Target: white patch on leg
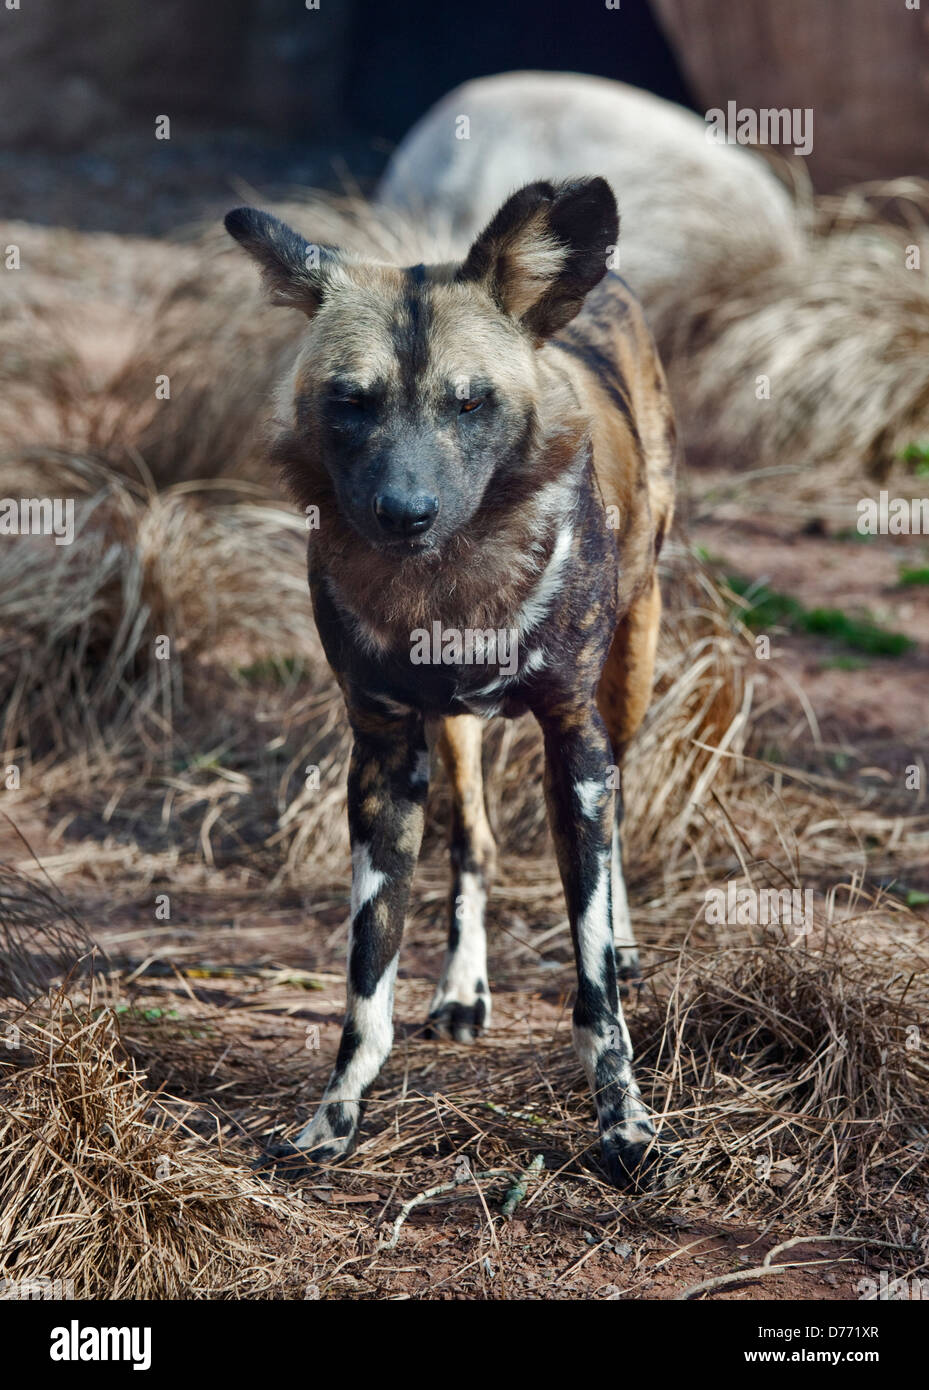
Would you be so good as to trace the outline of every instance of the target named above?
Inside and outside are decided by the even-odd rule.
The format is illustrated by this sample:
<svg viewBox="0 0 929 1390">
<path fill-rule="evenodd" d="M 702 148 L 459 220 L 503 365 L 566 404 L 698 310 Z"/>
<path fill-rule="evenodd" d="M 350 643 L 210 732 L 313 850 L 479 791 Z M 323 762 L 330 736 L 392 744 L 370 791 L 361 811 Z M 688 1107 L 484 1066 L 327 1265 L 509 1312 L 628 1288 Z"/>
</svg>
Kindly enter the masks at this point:
<svg viewBox="0 0 929 1390">
<path fill-rule="evenodd" d="M 583 815 L 588 819 L 595 820 L 600 816 L 607 794 L 606 786 L 602 781 L 595 779 L 585 779 L 574 784 L 574 792 L 579 804 Z"/>
<path fill-rule="evenodd" d="M 294 1141 L 298 1148 L 309 1150 L 330 1144 L 343 1152 L 350 1147 L 359 1118 L 361 1097 L 376 1078 L 390 1051 L 393 1037 L 392 1017 L 394 989 L 399 957 L 395 956 L 382 975 L 372 996 L 368 998 L 356 996 L 350 1001 L 350 1014 L 358 1044 L 346 1070 L 339 1078 L 331 1077 L 315 1115 L 299 1133 Z M 339 1102 L 343 1106 L 345 1115 L 352 1123 L 352 1131 L 347 1135 L 338 1137 L 333 1134 L 327 1114 L 327 1106 Z"/>
<path fill-rule="evenodd" d="M 607 946 L 612 943 L 612 932 L 610 916 L 611 876 L 610 854 L 604 852 L 599 857 L 597 880 L 594 890 L 577 924 L 578 952 L 582 967 L 594 983 L 600 984 L 603 958 Z"/>
<path fill-rule="evenodd" d="M 397 954 L 384 971 L 371 997 L 354 996 L 351 1001 L 350 1010 L 358 1045 L 346 1071 L 337 1083 L 338 1095 L 331 1095 L 327 1099 L 358 1100 L 376 1077 L 391 1048 L 393 1037 L 392 1021 L 394 989 L 399 957 Z"/>
<path fill-rule="evenodd" d="M 613 948 L 610 902 L 613 876 L 612 854 L 604 851 L 600 856 L 597 881 L 594 891 L 577 924 L 578 954 L 581 969 L 594 985 L 602 985 L 602 970 L 608 947 Z M 599 1058 L 607 1051 L 616 1051 L 631 1059 L 631 1041 L 621 1009 L 615 1021 L 597 1030 L 584 1026 L 573 1025 L 574 1046 L 592 1087 L 596 1090 L 596 1068 Z M 631 1068 L 628 1072 L 628 1081 L 632 1079 Z"/>
<path fill-rule="evenodd" d="M 377 895 L 387 880 L 383 872 L 374 868 L 371 859 L 370 850 L 367 845 L 359 843 L 355 845 L 352 851 L 351 916 L 353 921 L 361 908 Z"/>
<path fill-rule="evenodd" d="M 458 1003 L 472 1007 L 480 998 L 485 1004 L 484 1028 L 489 1025 L 491 1008 L 487 977 L 485 916 L 487 896 L 480 874 L 462 872 L 459 883 L 460 891 L 456 899 L 455 910 L 458 929 L 458 941 L 454 952 L 447 951 L 430 1011 L 434 1013 L 449 1003 Z M 478 980 L 485 985 L 485 993 L 478 995 L 476 988 Z"/>
<path fill-rule="evenodd" d="M 622 865 L 619 831 L 614 823 L 612 835 L 611 862 L 614 943 L 618 951 L 636 950 L 636 943 L 632 927 Z"/>
<path fill-rule="evenodd" d="M 606 1049 L 605 1039 L 591 1028 L 573 1023 L 572 1032 L 574 1048 L 592 1090 L 596 1092 L 596 1068 L 598 1059 Z"/>
</svg>

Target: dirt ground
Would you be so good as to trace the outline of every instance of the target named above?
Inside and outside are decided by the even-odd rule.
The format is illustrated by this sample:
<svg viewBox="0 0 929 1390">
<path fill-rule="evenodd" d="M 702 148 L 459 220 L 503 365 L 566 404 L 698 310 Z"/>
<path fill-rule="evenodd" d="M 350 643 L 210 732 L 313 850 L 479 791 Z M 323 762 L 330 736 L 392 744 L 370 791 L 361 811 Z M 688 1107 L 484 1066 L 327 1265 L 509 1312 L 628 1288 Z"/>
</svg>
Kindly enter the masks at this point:
<svg viewBox="0 0 929 1390">
<path fill-rule="evenodd" d="M 757 1268 L 772 1247 L 798 1234 L 775 1218 L 761 1226 L 733 1218 L 721 1221 L 712 1190 L 688 1188 L 666 1217 L 639 1219 L 634 1196 L 624 1198 L 605 1183 L 577 1135 L 582 1157 L 548 1145 L 544 1117 L 509 1111 L 495 1102 L 513 1067 L 527 1066 L 556 1095 L 566 1087 L 579 1100 L 584 1086 L 574 1067 L 570 1035 L 571 967 L 563 961 L 532 961 L 534 933 L 513 913 L 496 914 L 514 925 L 492 933 L 490 966 L 495 1012 L 493 1031 L 469 1047 L 423 1039 L 422 1026 L 441 956 L 441 864 L 427 864 L 419 876 L 416 908 L 408 928 L 397 987 L 395 1049 L 370 1101 L 361 1143 L 349 1163 L 281 1184 L 337 1230 L 339 1259 L 328 1258 L 312 1225 L 303 1236 L 268 1222 L 267 1245 L 286 1251 L 285 1297 L 412 1298 L 675 1299 L 704 1280 Z M 152 898 L 124 903 L 94 892 L 85 874 L 68 876 L 71 900 L 109 957 L 108 966 L 122 981 L 122 1028 L 129 1052 L 148 1068 L 149 1085 L 166 1087 L 189 1131 L 209 1136 L 221 1129 L 227 1154 L 254 1163 L 264 1139 L 307 1118 L 335 1057 L 344 1002 L 345 894 L 297 903 L 223 889 L 172 891 L 172 925 L 152 925 Z M 789 1249 L 785 1271 L 713 1291 L 719 1299 L 858 1299 L 858 1280 L 874 1272 L 854 1247 L 840 1247 L 811 1238 Z M 478 1175 L 494 1167 L 495 1129 L 512 1144 L 514 1123 L 530 1154 L 542 1153 L 546 1167 L 510 1221 L 491 1220 L 486 1200 L 471 1181 L 411 1212 L 395 1250 L 379 1249 L 398 1213 L 398 1200 L 461 1176 L 463 1162 Z M 484 1187 L 496 1207 L 516 1174 Z M 18 849 L 8 833 L 0 835 L 0 856 L 11 859 Z M 378 1152 L 384 1129 L 399 1137 L 386 1157 Z M 182 1042 L 192 1034 L 198 1038 L 194 1071 Z M 425 1157 L 416 1139 L 426 1127 L 435 1136 Z M 405 1162 L 403 1135 L 417 1152 Z M 592 1116 L 586 1143 L 594 1149 Z M 636 1008 L 628 1016 L 635 1037 Z"/>
</svg>

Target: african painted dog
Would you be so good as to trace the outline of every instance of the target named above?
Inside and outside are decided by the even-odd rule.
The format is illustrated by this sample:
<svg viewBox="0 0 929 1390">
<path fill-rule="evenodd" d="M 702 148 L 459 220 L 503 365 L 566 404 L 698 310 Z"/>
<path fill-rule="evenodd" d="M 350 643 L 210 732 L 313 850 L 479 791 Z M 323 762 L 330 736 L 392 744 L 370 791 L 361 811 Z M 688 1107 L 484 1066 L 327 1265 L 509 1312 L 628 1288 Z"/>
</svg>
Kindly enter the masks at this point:
<svg viewBox="0 0 929 1390">
<path fill-rule="evenodd" d="M 309 548 L 309 583 L 321 641 L 343 692 L 355 743 L 347 779 L 353 868 L 347 1014 L 337 1060 L 318 1111 L 296 1138 L 296 1152 L 323 1162 L 347 1153 L 355 1139 L 364 1094 L 376 1078 L 392 1043 L 392 1000 L 404 919 L 421 838 L 433 742 L 447 766 L 453 792 L 453 906 L 446 956 L 428 1021 L 434 1033 L 467 1042 L 490 1023 L 484 917 L 495 857 L 481 777 L 481 720 L 532 712 L 544 733 L 546 798 L 573 938 L 579 986 L 572 1019 L 575 1045 L 596 1100 L 603 1156 L 612 1180 L 626 1182 L 654 1149 L 654 1128 L 639 1095 L 617 981 L 639 975 L 621 867 L 616 770 L 649 702 L 660 609 L 656 561 L 673 509 L 674 429 L 664 375 L 639 306 L 624 282 L 606 268 L 619 233 L 615 196 L 603 178 L 536 182 L 511 195 L 460 263 L 396 268 L 314 245 L 269 215 L 246 207 L 229 213 L 225 227 L 259 263 L 274 303 L 304 310 L 309 326 L 282 399 L 287 411 L 273 450 L 299 503 L 320 508 Z M 515 631 L 519 661 L 504 674 L 497 660 L 416 665 L 411 659 L 412 635 L 437 623 L 441 632 Z"/>
</svg>

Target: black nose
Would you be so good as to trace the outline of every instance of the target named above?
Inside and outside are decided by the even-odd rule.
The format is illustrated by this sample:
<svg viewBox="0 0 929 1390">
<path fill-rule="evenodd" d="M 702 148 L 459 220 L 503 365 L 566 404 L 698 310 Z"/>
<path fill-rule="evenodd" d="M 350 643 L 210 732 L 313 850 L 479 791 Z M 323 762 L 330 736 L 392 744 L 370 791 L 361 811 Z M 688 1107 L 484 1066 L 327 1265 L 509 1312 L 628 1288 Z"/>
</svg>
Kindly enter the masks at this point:
<svg viewBox="0 0 929 1390">
<path fill-rule="evenodd" d="M 439 503 L 436 497 L 425 494 L 405 496 L 394 493 L 382 493 L 374 498 L 374 511 L 381 526 L 386 532 L 399 537 L 409 537 L 423 534 L 430 528 L 439 510 Z"/>
</svg>

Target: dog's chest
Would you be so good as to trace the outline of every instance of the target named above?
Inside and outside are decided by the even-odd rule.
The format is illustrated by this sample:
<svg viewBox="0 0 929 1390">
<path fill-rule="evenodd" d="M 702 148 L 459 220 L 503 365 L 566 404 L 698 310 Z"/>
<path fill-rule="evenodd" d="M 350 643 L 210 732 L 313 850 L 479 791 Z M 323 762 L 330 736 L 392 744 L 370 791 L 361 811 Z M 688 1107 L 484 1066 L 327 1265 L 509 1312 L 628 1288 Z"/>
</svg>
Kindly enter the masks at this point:
<svg viewBox="0 0 929 1390">
<path fill-rule="evenodd" d="M 415 708 L 430 716 L 469 713 L 488 718 L 498 715 L 512 718 L 527 711 L 532 687 L 548 664 L 548 657 L 542 645 L 521 643 L 518 629 L 482 630 L 480 636 L 467 630 L 441 629 L 436 624 L 431 632 L 425 630 L 413 638 L 409 649 L 393 650 L 356 674 L 366 694 L 384 707 Z"/>
<path fill-rule="evenodd" d="M 313 586 L 318 628 L 331 663 L 347 688 L 385 711 L 399 716 L 413 709 L 430 716 L 471 713 L 481 717 L 516 717 L 579 684 L 591 690 L 615 627 L 617 567 L 616 547 L 602 523 L 602 514 L 585 492 L 585 506 L 576 505 L 562 520 L 532 585 L 513 603 L 502 603 L 496 627 L 477 626 L 481 619 L 462 614 L 422 620 L 423 626 L 387 631 L 346 602 L 337 585 L 326 581 Z M 485 614 L 494 607 L 485 600 L 480 609 Z"/>
</svg>

